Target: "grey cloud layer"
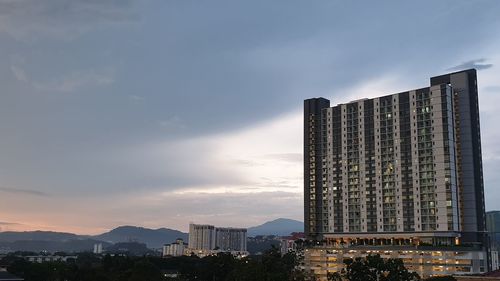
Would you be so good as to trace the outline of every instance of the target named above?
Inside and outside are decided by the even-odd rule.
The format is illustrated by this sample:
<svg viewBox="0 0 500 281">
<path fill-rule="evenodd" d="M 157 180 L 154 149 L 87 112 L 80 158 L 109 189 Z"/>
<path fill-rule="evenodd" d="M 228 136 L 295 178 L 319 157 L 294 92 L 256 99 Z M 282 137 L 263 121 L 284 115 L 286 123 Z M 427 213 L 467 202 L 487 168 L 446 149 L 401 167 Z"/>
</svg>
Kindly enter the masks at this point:
<svg viewBox="0 0 500 281">
<path fill-rule="evenodd" d="M 425 85 L 430 75 L 439 74 L 452 65 L 493 70 L 492 63 L 476 58 L 491 57 L 479 51 L 486 44 L 492 44 L 499 27 L 496 11 L 500 8 L 500 2 L 432 1 L 409 3 L 389 1 L 382 5 L 378 3 L 362 3 L 334 1 L 318 1 L 313 4 L 300 1 L 99 1 L 26 1 L 0 1 L 0 83 L 2 87 L 0 98 L 0 186 L 40 187 L 40 192 L 68 196 L 107 196 L 132 190 L 180 190 L 194 186 L 237 186 L 249 188 L 268 185 L 291 189 L 295 187 L 279 178 L 267 179 L 260 177 L 249 180 L 232 171 L 232 167 L 219 165 L 217 152 L 202 142 L 191 144 L 190 140 L 244 129 L 300 109 L 303 99 L 314 96 L 327 96 L 336 104 L 348 88 L 392 75 L 404 83 L 402 90 Z M 260 160 L 293 163 L 301 163 L 301 147 L 294 151 L 263 156 Z M 254 159 L 242 159 L 235 155 L 234 168 L 250 167 L 262 164 Z M 426 15 L 409 20 L 408 14 Z"/>
<path fill-rule="evenodd" d="M 43 40 L 46 36 L 62 39 L 72 39 L 100 24 L 128 22 L 128 21 L 137 20 L 137 15 L 130 10 L 131 1 L 127 0 L 106 0 L 102 1 L 70 0 L 52 0 L 48 1 L 26 0 L 11 1 L 7 0 L 2 0 L 0 3 L 0 30 L 18 39 L 27 41 L 38 40 Z"/>
<path fill-rule="evenodd" d="M 4 187 L 0 187 L 0 192 L 9 193 L 14 193 L 31 195 L 42 196 L 49 196 L 49 194 L 45 192 L 34 190 L 28 189 L 10 188 Z"/>
</svg>

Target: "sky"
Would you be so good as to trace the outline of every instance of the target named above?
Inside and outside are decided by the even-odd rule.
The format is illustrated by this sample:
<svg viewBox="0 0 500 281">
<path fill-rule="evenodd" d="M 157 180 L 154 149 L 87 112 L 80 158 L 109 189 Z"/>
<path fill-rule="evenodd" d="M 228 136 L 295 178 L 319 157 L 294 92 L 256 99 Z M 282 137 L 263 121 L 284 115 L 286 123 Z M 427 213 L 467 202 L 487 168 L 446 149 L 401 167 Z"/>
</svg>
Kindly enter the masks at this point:
<svg viewBox="0 0 500 281">
<path fill-rule="evenodd" d="M 338 1 L 254 0 L 250 1 L 98 0 L 0 0 L 0 231 L 37 229 L 92 234 L 100 233 L 121 225 L 134 225 L 152 228 L 166 227 L 187 231 L 189 222 L 240 227 L 254 226 L 279 217 L 303 220 L 302 111 L 304 99 L 321 96 L 330 99 L 333 105 L 364 97 L 373 97 L 428 86 L 430 77 L 458 70 L 476 67 L 478 75 L 484 178 L 487 210 L 500 209 L 500 132 L 498 123 L 500 98 L 500 1 Z"/>
</svg>

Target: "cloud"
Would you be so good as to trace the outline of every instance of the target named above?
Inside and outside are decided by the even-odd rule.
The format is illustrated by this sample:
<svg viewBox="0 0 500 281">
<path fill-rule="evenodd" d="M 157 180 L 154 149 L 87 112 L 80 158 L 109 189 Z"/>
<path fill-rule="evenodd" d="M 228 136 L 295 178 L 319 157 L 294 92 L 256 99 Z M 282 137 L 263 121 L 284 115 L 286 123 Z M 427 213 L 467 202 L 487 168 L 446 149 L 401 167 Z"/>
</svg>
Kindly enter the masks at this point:
<svg viewBox="0 0 500 281">
<path fill-rule="evenodd" d="M 111 67 L 107 69 L 93 69 L 82 71 L 75 71 L 61 77 L 47 81 L 39 82 L 41 81 L 32 82 L 33 86 L 39 91 L 52 92 L 58 92 L 67 93 L 74 92 L 82 88 L 87 87 L 92 87 L 103 86 L 115 83 L 114 71 Z"/>
<path fill-rule="evenodd" d="M 498 3 L 491 1 L 478 5 L 465 1 L 450 8 L 449 2 L 432 3 L 434 9 L 428 10 L 430 2 L 394 3 L 387 8 L 373 3 L 360 11 L 357 4 L 318 0 L 313 5 L 299 1 L 220 1 L 193 4 L 189 1 L 164 1 L 30 0 L 0 1 L 0 38 L 2 43 L 0 74 L 0 121 L 0 175 L 5 186 L 40 186 L 40 191 L 66 197 L 69 204 L 49 197 L 23 196 L 0 196 L 0 213 L 13 213 L 3 220 L 43 225 L 70 226 L 82 220 L 82 228 L 111 226 L 125 219 L 148 226 L 172 225 L 170 213 L 178 226 L 200 218 L 231 223 L 256 211 L 260 218 L 289 213 L 300 218 L 302 211 L 302 102 L 306 97 L 325 96 L 334 104 L 426 86 L 429 77 L 458 62 L 469 60 L 463 54 L 475 53 L 488 58 L 488 62 L 474 60 L 477 65 L 498 64 L 493 55 L 499 48 L 490 34 L 498 30 Z M 481 115 L 483 142 L 494 137 L 495 125 L 482 120 L 499 118 Z M 496 114 L 495 99 L 486 100 L 483 90 L 481 99 Z M 425 19 L 410 21 L 406 19 L 409 12 L 426 15 Z M 40 91 L 64 93 L 91 93 L 53 96 L 40 95 Z M 457 25 L 456 18 L 470 18 L 469 24 Z M 59 211 L 72 208 L 76 201 L 81 205 L 71 213 Z M 4 59 L 15 54 L 24 59 Z M 98 206 L 98 210 L 89 210 L 88 205 Z M 485 86 L 483 74 L 479 86 Z M 493 50 L 485 53 L 484 45 Z M 143 198 L 139 205 L 134 198 Z"/>
<path fill-rule="evenodd" d="M 144 97 L 142 96 L 134 95 L 130 95 L 128 96 L 130 100 L 137 101 L 143 101 L 144 99 Z"/>
<path fill-rule="evenodd" d="M 28 82 L 29 80 L 27 75 L 24 70 L 20 67 L 15 65 L 12 65 L 11 68 L 11 70 L 14 75 L 18 81 L 24 82 Z"/>
<path fill-rule="evenodd" d="M 0 225 L 22 225 L 18 223 L 4 222 L 0 221 Z"/>
<path fill-rule="evenodd" d="M 260 166 L 264 164 L 258 162 L 253 160 L 243 159 L 235 159 L 231 161 L 237 166 L 246 166 L 251 167 Z"/>
<path fill-rule="evenodd" d="M 303 198 L 301 193 L 282 191 L 260 192 L 248 191 L 244 193 L 221 190 L 217 192 L 170 192 L 129 195 L 135 198 L 136 206 L 142 212 L 134 214 L 132 219 L 140 219 L 151 222 L 157 221 L 151 224 L 159 226 L 163 225 L 174 226 L 180 229 L 186 229 L 189 221 L 200 223 L 207 223 L 230 226 L 245 227 L 253 226 L 275 218 L 284 217 L 302 220 L 303 212 L 301 207 Z M 118 213 L 125 211 L 126 203 L 118 206 L 111 212 Z M 156 213 L 169 214 L 169 218 L 157 217 Z M 243 213 L 245 218 L 241 220 Z M 123 201 L 128 202 L 129 198 Z"/>
<path fill-rule="evenodd" d="M 268 154 L 263 156 L 266 158 L 280 161 L 302 163 L 303 159 L 303 155 L 300 153 L 282 153 L 278 154 Z"/>
<path fill-rule="evenodd" d="M 19 0 L 15 1 L 3 0 L 0 3 L 0 35 L 3 31 L 17 39 L 27 40 L 31 40 L 45 36 L 58 38 L 71 39 L 94 28 L 100 24 L 114 24 L 133 21 L 137 20 L 138 16 L 132 9 L 131 1 L 127 0 L 85 1 L 87 0 L 55 0 L 49 1 L 27 0 Z"/>
<path fill-rule="evenodd" d="M 500 92 L 500 86 L 488 86 L 483 89 L 483 90 L 487 92 L 496 92 L 494 93 Z"/>
<path fill-rule="evenodd" d="M 291 189 L 291 190 L 296 192 L 300 192 L 302 187 L 301 183 L 298 179 L 298 177 L 273 178 L 261 177 L 260 182 L 256 183 L 257 186 L 269 188 L 270 186 L 279 190 L 284 190 Z"/>
<path fill-rule="evenodd" d="M 16 228 L 20 226 L 22 226 L 22 224 L 8 222 L 4 222 L 0 221 L 0 232 L 7 231 L 11 231 L 12 228 Z"/>
<path fill-rule="evenodd" d="M 249 182 L 239 175 L 239 173 L 231 172 L 234 164 L 221 157 L 213 148 L 219 143 L 214 137 L 202 137 L 198 138 L 187 138 L 176 140 L 152 141 L 140 144 L 134 144 L 96 153 L 89 158 L 81 160 L 87 163 L 94 163 L 104 155 L 110 160 L 99 163 L 103 165 L 96 170 L 103 170 L 114 179 L 103 192 L 110 193 L 116 192 L 117 188 L 122 190 L 140 188 L 146 190 L 181 190 L 196 186 L 240 186 Z M 182 129 L 182 123 L 168 122 L 160 127 L 169 133 Z M 125 170 L 128 175 L 128 180 L 117 186 L 119 177 Z"/>
<path fill-rule="evenodd" d="M 120 225 L 134 225 L 154 228 L 167 227 L 187 231 L 189 222 L 210 223 L 225 226 L 245 227 L 254 226 L 270 220 L 282 217 L 302 220 L 303 214 L 302 204 L 303 198 L 301 193 L 285 191 L 257 191 L 251 190 L 234 192 L 229 188 L 225 190 L 203 191 L 205 187 L 195 188 L 189 191 L 151 190 L 138 190 L 116 193 L 113 197 L 107 196 L 80 197 L 76 200 L 59 200 L 55 198 L 47 198 L 42 201 L 27 197 L 16 197 L 9 200 L 4 200 L 0 197 L 0 212 L 12 215 L 4 221 L 18 221 L 32 229 L 43 229 L 59 231 L 69 231 L 83 234 L 98 233 Z M 23 205 L 23 209 L 15 214 L 8 211 L 19 205 Z M 57 208 L 47 208 L 51 205 L 57 205 Z M 71 210 L 71 212 L 63 212 L 59 210 Z M 78 224 L 73 223 L 78 220 Z"/>
<path fill-rule="evenodd" d="M 26 189 L 12 188 L 4 187 L 0 187 L 0 192 L 13 193 L 19 194 L 23 194 L 39 196 L 51 196 L 48 193 L 36 190 Z"/>
<path fill-rule="evenodd" d="M 186 126 L 183 121 L 180 117 L 175 115 L 167 119 L 160 121 L 159 123 L 161 127 L 166 129 L 169 130 L 175 130 L 184 129 L 187 127 Z"/>
<path fill-rule="evenodd" d="M 483 153 L 483 169 L 484 177 L 485 197 L 486 211 L 495 210 L 500 210 L 500 206 L 498 203 L 498 198 L 500 198 L 500 192 L 497 187 L 500 182 L 500 176 L 498 172 L 498 168 L 500 165 L 500 151 L 494 156 L 484 157 L 485 153 Z"/>
<path fill-rule="evenodd" d="M 482 70 L 487 69 L 493 67 L 493 64 L 485 64 L 484 62 L 488 61 L 487 60 L 483 58 L 479 58 L 481 59 L 476 59 L 464 62 L 463 63 L 453 67 L 452 67 L 446 70 L 451 71 L 457 71 L 474 68 L 478 70 Z"/>
<path fill-rule="evenodd" d="M 28 75 L 25 69 L 29 66 L 26 65 L 26 59 L 19 56 L 12 56 L 10 69 L 12 73 L 17 80 L 28 84 L 35 89 L 39 91 L 52 92 L 61 92 L 65 93 L 74 92 L 85 87 L 91 87 L 102 86 L 112 84 L 115 82 L 115 71 L 114 67 L 100 67 L 81 70 L 73 70 L 61 75 L 54 73 L 49 78 L 45 78 L 40 74 L 38 78 L 36 75 Z M 141 100 L 141 97 L 133 95 L 129 97 L 133 100 Z"/>
<path fill-rule="evenodd" d="M 250 167 L 263 166 L 267 165 L 270 161 L 272 162 L 276 162 L 276 164 L 280 162 L 291 163 L 302 163 L 302 154 L 298 153 L 269 153 L 271 154 L 260 155 L 256 155 L 253 160 L 247 159 L 234 159 L 233 162 L 236 166 L 246 166 Z"/>
</svg>

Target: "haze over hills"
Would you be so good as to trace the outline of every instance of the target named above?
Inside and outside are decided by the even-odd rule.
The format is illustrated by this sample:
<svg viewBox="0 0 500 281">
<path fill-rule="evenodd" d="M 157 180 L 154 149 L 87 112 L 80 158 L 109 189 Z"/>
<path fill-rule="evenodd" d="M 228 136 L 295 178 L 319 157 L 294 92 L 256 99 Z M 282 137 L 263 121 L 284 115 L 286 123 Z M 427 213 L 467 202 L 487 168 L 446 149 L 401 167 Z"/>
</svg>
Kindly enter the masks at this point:
<svg viewBox="0 0 500 281">
<path fill-rule="evenodd" d="M 4 232 L 0 232 L 0 250 L 25 251 L 40 251 L 45 250 L 53 252 L 58 251 L 76 252 L 79 251 L 92 251 L 94 243 L 102 243 L 105 248 L 117 243 L 131 241 L 145 243 L 148 248 L 161 248 L 164 244 L 171 243 L 180 238 L 187 242 L 188 238 L 188 234 L 180 231 L 166 228 L 152 229 L 134 226 L 120 226 L 108 232 L 93 236 L 89 235 L 79 235 L 71 233 L 46 231 Z M 271 235 L 286 236 L 293 232 L 303 232 L 303 222 L 290 219 L 279 218 L 275 220 L 267 222 L 258 226 L 248 228 L 248 236 L 265 235 Z"/>
</svg>

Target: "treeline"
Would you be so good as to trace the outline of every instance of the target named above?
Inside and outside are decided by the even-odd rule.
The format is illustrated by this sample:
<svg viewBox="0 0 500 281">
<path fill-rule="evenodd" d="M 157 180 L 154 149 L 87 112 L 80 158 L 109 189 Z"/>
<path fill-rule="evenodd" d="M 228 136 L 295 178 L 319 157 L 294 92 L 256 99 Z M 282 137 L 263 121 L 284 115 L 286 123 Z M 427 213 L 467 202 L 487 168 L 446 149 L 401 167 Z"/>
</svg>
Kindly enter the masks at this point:
<svg viewBox="0 0 500 281">
<path fill-rule="evenodd" d="M 0 262 L 8 265 L 8 271 L 23 278 L 27 281 L 158 281 L 162 280 L 195 281 L 313 281 L 317 279 L 309 272 L 304 272 L 295 268 L 298 262 L 294 254 L 280 255 L 278 249 L 274 248 L 259 256 L 252 256 L 241 259 L 235 259 L 232 255 L 222 253 L 218 255 L 201 258 L 194 256 L 187 256 L 167 258 L 151 257 L 106 256 L 101 257 L 88 253 L 79 255 L 77 259 L 66 262 L 31 263 L 19 257 L 13 256 L 7 256 Z M 371 281 L 416 281 L 421 279 L 418 275 L 407 270 L 400 259 L 382 259 L 378 254 L 366 258 L 348 259 L 344 261 L 346 266 L 342 273 L 328 273 L 328 280 Z M 456 280 L 452 277 L 429 278 L 428 280 L 447 281 Z"/>
<path fill-rule="evenodd" d="M 12 256 L 4 258 L 2 264 L 9 264 L 8 271 L 18 276 L 25 278 L 25 281 L 149 281 L 171 280 L 188 281 L 192 280 L 203 281 L 255 281 L 288 281 L 293 280 L 300 281 L 313 280 L 310 276 L 294 269 L 297 262 L 294 254 L 288 254 L 282 257 L 277 249 L 273 249 L 260 256 L 253 256 L 242 259 L 236 259 L 232 255 L 222 253 L 218 255 L 201 258 L 194 256 L 186 256 L 169 258 L 112 256 L 99 257 L 92 254 L 80 254 L 76 260 L 68 262 L 58 262 L 32 263 L 20 258 Z M 171 276 L 178 273 L 178 277 Z"/>
</svg>

